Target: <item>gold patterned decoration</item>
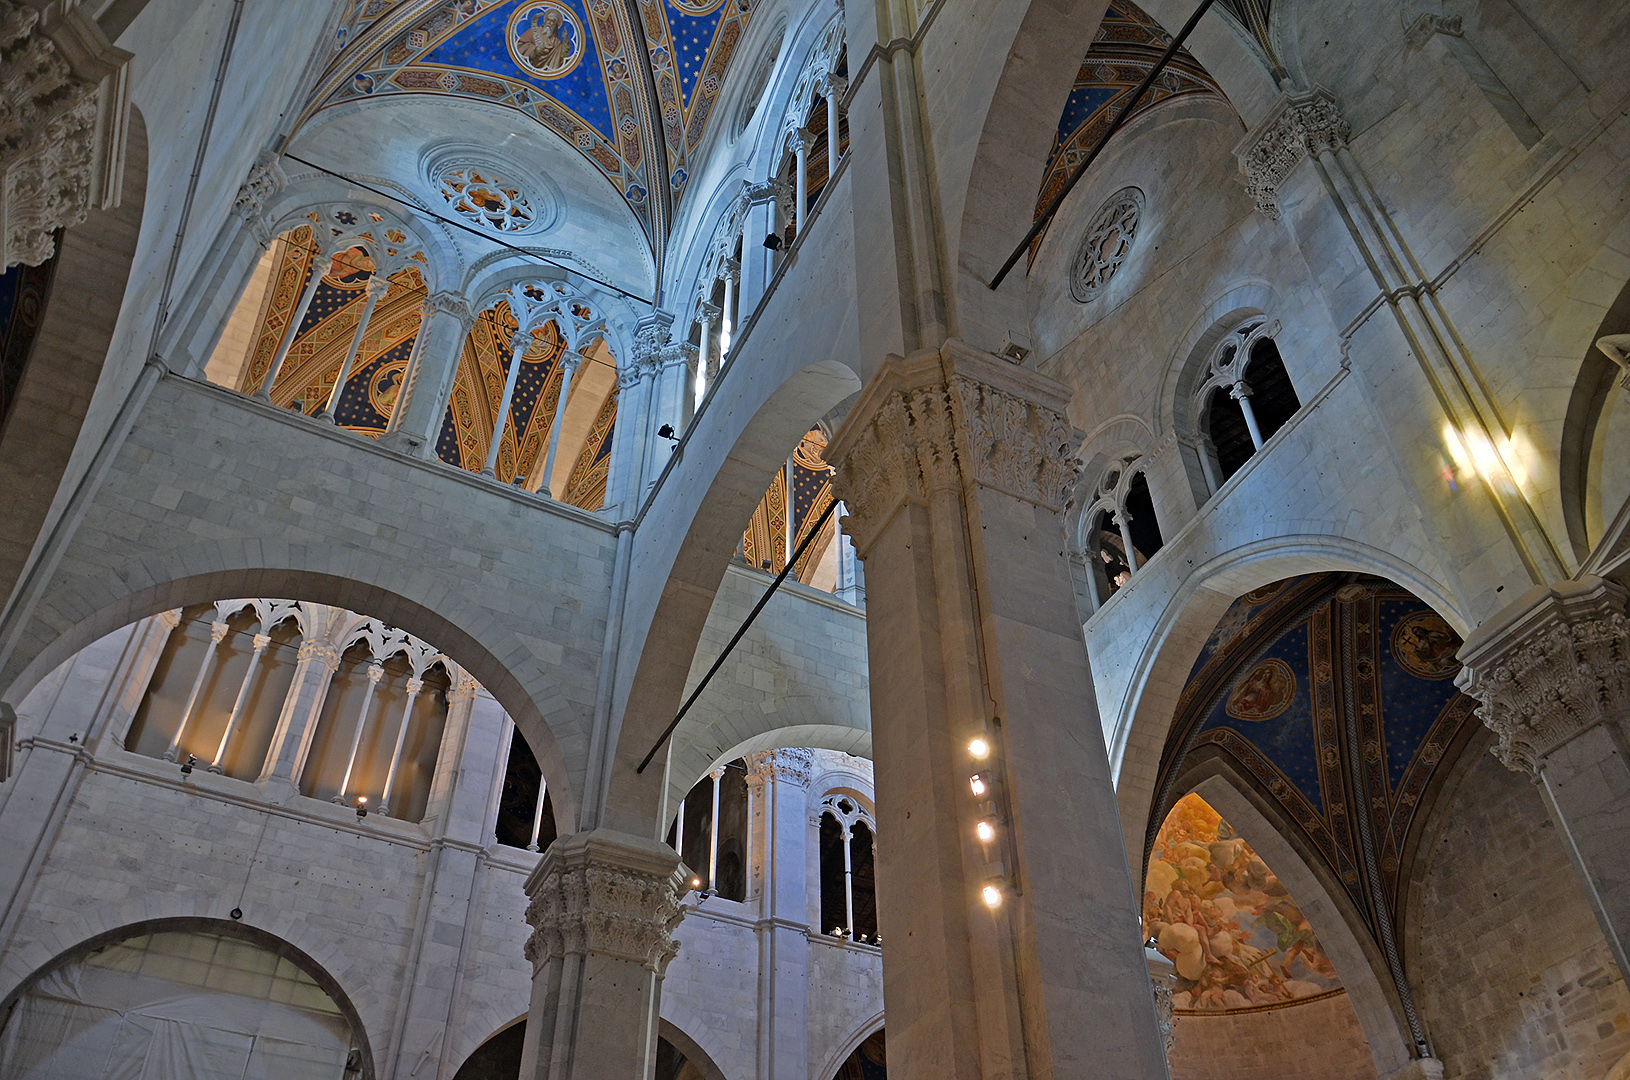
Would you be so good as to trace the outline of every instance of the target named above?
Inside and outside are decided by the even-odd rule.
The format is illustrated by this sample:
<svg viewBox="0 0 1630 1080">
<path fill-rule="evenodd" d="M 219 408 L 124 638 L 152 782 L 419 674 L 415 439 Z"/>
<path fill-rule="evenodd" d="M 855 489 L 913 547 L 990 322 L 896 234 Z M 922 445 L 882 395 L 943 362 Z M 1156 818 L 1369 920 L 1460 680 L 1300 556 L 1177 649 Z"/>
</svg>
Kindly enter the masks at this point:
<svg viewBox="0 0 1630 1080">
<path fill-rule="evenodd" d="M 569 474 L 564 501 L 591 511 L 600 509 L 605 502 L 610 462 L 609 448 L 617 411 L 617 388 L 614 384 L 599 412 L 582 451 Z"/>
<path fill-rule="evenodd" d="M 279 251 L 267 302 L 260 319 L 252 357 L 244 372 L 242 385 L 237 388 L 248 395 L 256 392 L 288 328 L 289 321 L 303 289 L 312 255 L 312 228 L 303 224 L 277 240 Z"/>
<path fill-rule="evenodd" d="M 786 536 L 787 490 L 785 470 L 779 469 L 767 492 L 755 510 L 743 538 L 743 555 L 752 566 L 776 572 L 786 565 L 788 554 Z"/>
<path fill-rule="evenodd" d="M 502 301 L 479 318 L 466 340 L 449 404 L 457 455 L 451 458 L 444 439 L 437 448 L 444 460 L 472 471 L 484 467 L 511 357 L 510 343 L 519 326 L 506 301 Z M 562 367 L 557 363 L 565 348 L 557 326 L 552 321 L 534 333 L 533 343 L 524 355 L 523 365 L 547 365 L 541 390 L 523 375 L 511 404 L 510 419 L 504 425 L 495 473 L 506 484 L 518 474 L 528 477 L 543 455 L 559 394 Z M 523 430 L 517 433 L 512 419 L 519 414 L 528 416 Z"/>
</svg>

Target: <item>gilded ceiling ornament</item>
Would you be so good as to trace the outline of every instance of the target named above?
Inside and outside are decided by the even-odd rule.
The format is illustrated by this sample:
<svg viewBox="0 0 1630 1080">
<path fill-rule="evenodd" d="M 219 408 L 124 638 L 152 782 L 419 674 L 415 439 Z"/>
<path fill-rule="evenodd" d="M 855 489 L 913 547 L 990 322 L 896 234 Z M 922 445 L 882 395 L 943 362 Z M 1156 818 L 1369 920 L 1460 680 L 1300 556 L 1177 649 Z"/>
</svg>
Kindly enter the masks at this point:
<svg viewBox="0 0 1630 1080">
<path fill-rule="evenodd" d="M 1071 274 L 1071 294 L 1078 302 L 1087 303 L 1095 299 L 1124 262 L 1133 245 L 1144 210 L 1144 194 L 1139 188 L 1128 186 L 1114 193 L 1095 214 L 1073 262 Z"/>
</svg>

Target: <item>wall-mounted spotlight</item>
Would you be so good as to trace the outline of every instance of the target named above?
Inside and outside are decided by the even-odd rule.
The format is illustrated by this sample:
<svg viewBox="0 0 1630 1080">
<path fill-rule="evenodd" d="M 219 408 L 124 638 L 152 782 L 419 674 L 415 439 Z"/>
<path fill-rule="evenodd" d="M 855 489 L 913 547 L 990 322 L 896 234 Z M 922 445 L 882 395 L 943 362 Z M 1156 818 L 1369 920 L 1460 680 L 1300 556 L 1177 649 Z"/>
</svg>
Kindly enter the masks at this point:
<svg viewBox="0 0 1630 1080">
<path fill-rule="evenodd" d="M 356 814 L 359 821 L 367 816 L 368 812 L 367 805 L 367 798 L 364 796 L 358 796 L 356 802 Z"/>
<path fill-rule="evenodd" d="M 658 437 L 671 441 L 677 442 L 678 438 L 671 424 L 665 423 L 659 427 L 657 433 Z"/>
<path fill-rule="evenodd" d="M 991 754 L 991 745 L 984 737 L 976 737 L 969 743 L 968 750 L 971 756 L 978 760 L 985 760 Z"/>
<path fill-rule="evenodd" d="M 979 839 L 983 842 L 989 843 L 996 837 L 995 829 L 991 822 L 982 819 L 976 826 L 976 833 Z"/>
<path fill-rule="evenodd" d="M 185 761 L 181 766 L 180 770 L 183 776 L 189 775 L 193 772 L 196 761 L 196 756 L 189 754 Z"/>
<path fill-rule="evenodd" d="M 987 907 L 993 909 L 998 908 L 1002 902 L 1002 891 L 998 885 L 993 883 L 984 885 L 982 892 L 982 899 Z"/>
<path fill-rule="evenodd" d="M 988 786 L 982 775 L 977 774 L 970 778 L 970 785 L 973 795 L 983 797 L 987 792 Z"/>
<path fill-rule="evenodd" d="M 784 243 L 780 234 L 776 233 L 770 233 L 765 236 L 763 246 L 772 251 L 777 251 L 781 249 Z"/>
</svg>

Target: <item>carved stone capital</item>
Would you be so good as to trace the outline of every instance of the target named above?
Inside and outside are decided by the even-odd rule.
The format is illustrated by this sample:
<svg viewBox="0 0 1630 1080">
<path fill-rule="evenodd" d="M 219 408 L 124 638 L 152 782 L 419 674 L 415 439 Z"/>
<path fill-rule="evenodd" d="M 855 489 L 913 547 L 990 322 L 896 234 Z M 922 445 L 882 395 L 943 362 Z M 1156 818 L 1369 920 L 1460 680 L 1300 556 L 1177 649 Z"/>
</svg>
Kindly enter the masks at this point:
<svg viewBox="0 0 1630 1080">
<path fill-rule="evenodd" d="M 1547 754 L 1574 736 L 1603 721 L 1623 722 L 1630 713 L 1630 619 L 1626 618 L 1627 594 L 1622 585 L 1588 576 L 1581 580 L 1534 588 L 1478 628 L 1457 653 L 1464 666 L 1455 685 L 1479 701 L 1478 716 L 1498 737 L 1493 753 L 1508 768 L 1537 775 Z"/>
<path fill-rule="evenodd" d="M 1071 394 L 1062 384 L 952 340 L 937 354 L 908 361 L 891 357 L 864 391 L 825 456 L 837 466 L 834 482 L 849 511 L 847 530 L 862 553 L 899 506 L 908 501 L 925 501 L 935 491 L 984 487 L 1060 512 L 1076 470 L 1071 456 L 1074 433 L 1064 413 Z"/>
<path fill-rule="evenodd" d="M 1271 219 L 1278 219 L 1281 213 L 1278 192 L 1280 186 L 1298 164 L 1311 155 L 1337 150 L 1346 145 L 1350 130 L 1329 92 L 1317 87 L 1310 91 L 1284 94 L 1256 129 L 1248 133 L 1234 151 L 1245 177 L 1245 185 L 1259 212 Z"/>
<path fill-rule="evenodd" d="M 462 294 L 443 291 L 428 295 L 421 305 L 421 314 L 424 319 L 431 319 L 444 316 L 457 320 L 467 331 L 473 326 L 477 316 L 466 298 Z"/>
<path fill-rule="evenodd" d="M 321 665 L 331 671 L 337 668 L 340 660 L 340 651 L 332 642 L 318 639 L 303 642 L 297 653 L 297 662 Z"/>
<path fill-rule="evenodd" d="M 530 900 L 525 917 L 534 930 L 524 949 L 536 972 L 567 954 L 604 956 L 636 963 L 660 976 L 679 948 L 671 935 L 683 917 L 681 905 L 683 874 L 672 849 L 652 840 L 603 829 L 557 838 L 524 885 Z"/>
<path fill-rule="evenodd" d="M 54 256 L 54 231 L 80 224 L 91 211 L 118 206 L 127 123 L 126 73 L 131 54 L 112 46 L 82 6 L 51 5 L 43 8 L 10 0 L 0 0 L 0 129 L 0 268 L 22 263 L 35 266 Z"/>
<path fill-rule="evenodd" d="M 1173 996 L 1177 981 L 1176 971 L 1172 962 L 1153 948 L 1145 948 L 1145 954 L 1155 999 L 1157 1013 L 1165 1052 L 1169 1057 L 1175 1041 L 1175 1013 Z"/>
<path fill-rule="evenodd" d="M 751 753 L 746 756 L 748 783 L 761 783 L 771 780 L 807 789 L 812 780 L 814 760 L 813 752 L 806 748 L 786 748 L 770 751 Z"/>
<path fill-rule="evenodd" d="M 480 689 L 480 683 L 472 676 L 466 672 L 460 671 L 447 694 L 448 705 L 453 705 L 472 700 Z"/>
<path fill-rule="evenodd" d="M 287 181 L 277 155 L 268 151 L 261 151 L 235 196 L 232 209 L 246 224 L 262 247 L 269 244 L 273 237 L 265 217 L 266 203 L 278 193 Z"/>
</svg>

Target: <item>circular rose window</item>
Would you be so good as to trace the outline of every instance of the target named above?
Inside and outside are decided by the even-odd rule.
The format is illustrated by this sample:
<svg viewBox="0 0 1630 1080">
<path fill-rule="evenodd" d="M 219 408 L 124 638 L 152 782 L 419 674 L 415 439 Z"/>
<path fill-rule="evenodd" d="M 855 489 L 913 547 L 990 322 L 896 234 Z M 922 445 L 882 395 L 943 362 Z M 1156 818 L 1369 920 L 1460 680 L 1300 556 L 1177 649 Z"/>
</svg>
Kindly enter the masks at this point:
<svg viewBox="0 0 1630 1080">
<path fill-rule="evenodd" d="M 1144 195 L 1137 187 L 1126 187 L 1112 195 L 1094 216 L 1072 266 L 1071 293 L 1076 300 L 1083 303 L 1093 301 L 1123 263 L 1131 248 L 1142 216 Z"/>
<path fill-rule="evenodd" d="M 471 167 L 452 167 L 442 171 L 438 182 L 442 194 L 452 208 L 468 219 L 499 232 L 517 232 L 530 228 L 534 223 L 536 215 L 529 201 L 518 185 L 502 179 L 489 170 Z"/>
</svg>

